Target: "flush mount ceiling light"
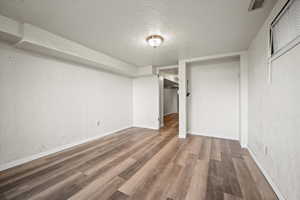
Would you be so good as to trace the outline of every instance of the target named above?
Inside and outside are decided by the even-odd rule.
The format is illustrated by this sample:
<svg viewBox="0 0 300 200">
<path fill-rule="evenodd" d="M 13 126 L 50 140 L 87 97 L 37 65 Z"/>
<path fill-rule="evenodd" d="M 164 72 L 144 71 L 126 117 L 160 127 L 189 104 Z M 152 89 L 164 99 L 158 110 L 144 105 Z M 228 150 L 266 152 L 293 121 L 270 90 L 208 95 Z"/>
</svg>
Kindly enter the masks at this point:
<svg viewBox="0 0 300 200">
<path fill-rule="evenodd" d="M 152 47 L 155 48 L 161 46 L 162 42 L 163 44 L 164 38 L 162 36 L 158 35 L 150 35 L 150 36 L 146 38 L 146 42 Z"/>
</svg>

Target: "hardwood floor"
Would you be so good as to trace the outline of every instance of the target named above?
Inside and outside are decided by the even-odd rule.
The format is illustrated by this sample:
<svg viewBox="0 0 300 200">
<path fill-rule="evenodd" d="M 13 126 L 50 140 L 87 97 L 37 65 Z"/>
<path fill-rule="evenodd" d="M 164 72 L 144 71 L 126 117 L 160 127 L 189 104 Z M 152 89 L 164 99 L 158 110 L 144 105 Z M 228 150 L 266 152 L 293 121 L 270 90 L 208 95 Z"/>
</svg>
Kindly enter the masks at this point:
<svg viewBox="0 0 300 200">
<path fill-rule="evenodd" d="M 278 199 L 246 150 L 242 150 L 238 142 L 236 141 L 189 135 L 187 139 L 178 139 L 178 115 L 168 115 L 165 120 L 166 127 L 159 131 L 137 128 L 131 128 L 86 144 L 80 145 L 62 152 L 33 161 L 24 165 L 0 172 L 0 199 L 75 199 L 85 200 L 89 199 L 128 200 L 178 200 L 182 199 L 191 200 L 269 200 Z"/>
</svg>

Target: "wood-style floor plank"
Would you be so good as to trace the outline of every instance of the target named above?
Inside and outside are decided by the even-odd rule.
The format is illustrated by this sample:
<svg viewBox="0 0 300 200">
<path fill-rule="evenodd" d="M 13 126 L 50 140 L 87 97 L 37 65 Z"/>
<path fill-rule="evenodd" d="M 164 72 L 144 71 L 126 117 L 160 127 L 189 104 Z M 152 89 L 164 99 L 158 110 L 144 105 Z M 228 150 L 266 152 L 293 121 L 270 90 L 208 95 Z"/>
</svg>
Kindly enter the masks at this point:
<svg viewBox="0 0 300 200">
<path fill-rule="evenodd" d="M 129 167 L 136 162 L 136 161 L 131 158 L 129 158 L 125 160 L 125 161 L 109 170 L 102 176 L 100 176 L 95 180 L 90 183 L 85 187 L 69 199 L 72 200 L 78 200 L 83 199 L 90 198 L 97 193 L 98 190 L 99 192 L 99 188 L 103 188 L 110 180 L 117 176 L 123 171 L 127 168 Z"/>
<path fill-rule="evenodd" d="M 113 193 L 114 194 L 107 199 L 110 200 L 126 200 L 130 197 L 128 196 L 123 193 L 119 191 L 117 191 Z"/>
<path fill-rule="evenodd" d="M 233 162 L 232 157 L 230 154 L 221 153 L 221 154 L 222 174 L 224 183 L 223 188 L 223 192 L 239 197 L 242 197 L 242 193 L 240 187 L 240 186 L 236 172 Z"/>
<path fill-rule="evenodd" d="M 253 159 L 249 156 L 245 156 L 247 155 L 243 156 L 245 162 L 250 172 L 252 177 L 255 182 L 258 189 L 263 200 L 277 200 L 277 197 L 275 193 L 272 189 L 270 185 L 268 183 L 266 179 L 260 177 L 264 176 L 263 175 L 255 163 Z"/>
<path fill-rule="evenodd" d="M 186 197 L 188 189 L 190 185 L 193 174 L 192 173 L 195 167 L 197 160 L 197 156 L 189 153 L 186 159 L 186 163 L 184 167 L 182 169 L 169 192 L 168 197 L 175 200 L 182 200 Z"/>
<path fill-rule="evenodd" d="M 262 200 L 262 198 L 254 181 L 251 175 L 249 170 L 246 165 L 242 159 L 234 158 L 233 157 L 233 162 L 236 170 L 237 172 L 238 179 L 242 190 L 243 195 L 242 195 L 244 199 L 258 200 Z"/>
<path fill-rule="evenodd" d="M 130 137 L 135 137 L 137 131 L 144 133 L 145 131 L 140 130 L 136 128 L 128 129 L 118 132 L 112 135 L 103 137 L 103 138 L 87 143 L 75 146 L 71 148 L 66 151 L 55 153 L 51 155 L 43 157 L 32 162 L 27 163 L 4 171 L 0 172 L 0 187 L 4 183 L 10 182 L 16 179 L 19 179 L 29 174 L 34 173 L 38 170 L 43 169 L 43 166 L 51 164 L 56 164 L 58 160 L 64 160 L 74 156 L 78 155 L 77 153 L 81 154 L 92 149 L 95 149 L 101 146 L 105 146 L 107 144 L 114 143 L 112 142 L 117 141 Z"/>
<path fill-rule="evenodd" d="M 234 196 L 230 194 L 224 193 L 224 200 L 241 200 L 241 198 Z"/>
<path fill-rule="evenodd" d="M 191 181 L 190 187 L 188 189 L 187 193 L 186 200 L 205 200 L 207 187 L 208 170 L 208 166 L 209 164 L 207 161 L 203 160 L 197 160 L 196 166 L 195 167 L 192 173 L 193 175 Z"/>
<path fill-rule="evenodd" d="M 58 199 L 111 200 L 244 200 L 277 200 L 277 197 L 250 155 L 246 150 L 242 149 L 238 141 L 213 138 L 209 137 L 188 135 L 186 139 L 178 139 L 178 115 L 172 114 L 165 117 L 165 126 L 158 131 L 140 128 L 130 128 L 108 136 L 44 157 L 17 167 L 0 172 L 0 200 L 49 199 L 54 200 Z"/>
<path fill-rule="evenodd" d="M 128 195 L 132 195 L 137 188 L 140 187 L 140 184 L 144 183 L 148 176 L 155 171 L 155 169 L 165 158 L 165 156 L 172 155 L 172 153 L 176 148 L 178 144 L 178 140 L 177 138 L 173 138 L 166 146 L 165 148 L 164 148 L 153 157 L 150 161 L 145 164 L 141 170 L 140 170 L 123 185 L 119 190 L 124 193 Z"/>
<path fill-rule="evenodd" d="M 210 155 L 211 149 L 211 138 L 205 137 L 204 136 L 203 141 L 200 151 L 199 158 L 201 160 L 209 160 L 211 159 Z"/>
<path fill-rule="evenodd" d="M 215 138 L 213 138 L 211 144 L 211 159 L 218 160 L 216 161 L 221 161 L 221 153 L 220 140 L 219 140 Z"/>
</svg>

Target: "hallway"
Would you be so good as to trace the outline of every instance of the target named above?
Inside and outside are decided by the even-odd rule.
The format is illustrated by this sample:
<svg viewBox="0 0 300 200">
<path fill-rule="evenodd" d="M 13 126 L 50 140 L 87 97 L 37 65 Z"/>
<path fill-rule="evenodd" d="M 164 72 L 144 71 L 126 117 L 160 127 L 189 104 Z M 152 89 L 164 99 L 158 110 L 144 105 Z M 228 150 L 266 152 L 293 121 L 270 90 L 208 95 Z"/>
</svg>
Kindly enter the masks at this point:
<svg viewBox="0 0 300 200">
<path fill-rule="evenodd" d="M 119 199 L 126 200 L 133 199 L 142 200 L 177 200 L 181 199 L 194 200 L 232 200 L 243 199 L 252 200 L 277 199 L 271 188 L 251 158 L 249 154 L 241 149 L 239 143 L 236 141 L 189 135 L 187 139 L 178 139 L 178 115 L 174 114 L 165 117 L 165 127 L 159 131 L 137 128 L 131 128 L 86 144 L 80 145 L 65 151 L 1 172 L 0 177 L 0 199 L 106 199 L 115 200 Z"/>
</svg>

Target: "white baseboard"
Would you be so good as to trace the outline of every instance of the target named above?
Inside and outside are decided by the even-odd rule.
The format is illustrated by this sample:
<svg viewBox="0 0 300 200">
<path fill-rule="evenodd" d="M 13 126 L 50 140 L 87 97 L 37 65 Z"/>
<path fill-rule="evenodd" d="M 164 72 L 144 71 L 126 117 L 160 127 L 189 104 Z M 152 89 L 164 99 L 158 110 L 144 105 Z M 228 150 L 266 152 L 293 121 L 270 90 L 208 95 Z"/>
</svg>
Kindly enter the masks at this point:
<svg viewBox="0 0 300 200">
<path fill-rule="evenodd" d="M 159 130 L 159 128 L 145 125 L 135 125 L 132 127 L 141 128 L 150 129 L 155 130 Z"/>
<path fill-rule="evenodd" d="M 133 126 L 128 126 L 126 127 L 112 131 L 105 133 L 104 134 L 89 138 L 76 142 L 60 146 L 56 148 L 43 152 L 36 154 L 20 159 L 7 163 L 0 165 L 0 171 L 1 171 L 26 163 L 51 154 L 59 152 L 72 147 L 98 139 L 111 134 L 121 131 L 128 128 L 130 128 Z"/>
<path fill-rule="evenodd" d="M 287 200 L 280 191 L 277 185 L 273 180 L 268 174 L 267 172 L 262 166 L 259 162 L 257 158 L 253 152 L 249 147 L 246 147 L 250 153 L 252 157 L 256 164 L 259 168 L 269 183 L 276 194 L 279 200 Z"/>
<path fill-rule="evenodd" d="M 211 134 L 207 133 L 201 133 L 190 131 L 188 131 L 188 134 L 195 135 L 204 136 L 223 139 L 236 140 L 240 140 L 238 138 L 226 137 L 221 137 L 218 135 Z"/>
<path fill-rule="evenodd" d="M 273 180 L 268 174 L 266 171 L 259 162 L 252 150 L 247 146 L 244 148 L 247 148 L 249 151 L 253 159 L 265 177 L 269 183 L 276 194 L 279 200 L 287 200 L 280 191 L 277 185 Z M 239 140 L 235 138 L 218 137 L 220 136 L 218 136 L 210 135 L 206 133 L 202 133 L 188 132 L 189 134 L 194 135 L 199 135 L 212 137 L 224 139 Z"/>
</svg>

